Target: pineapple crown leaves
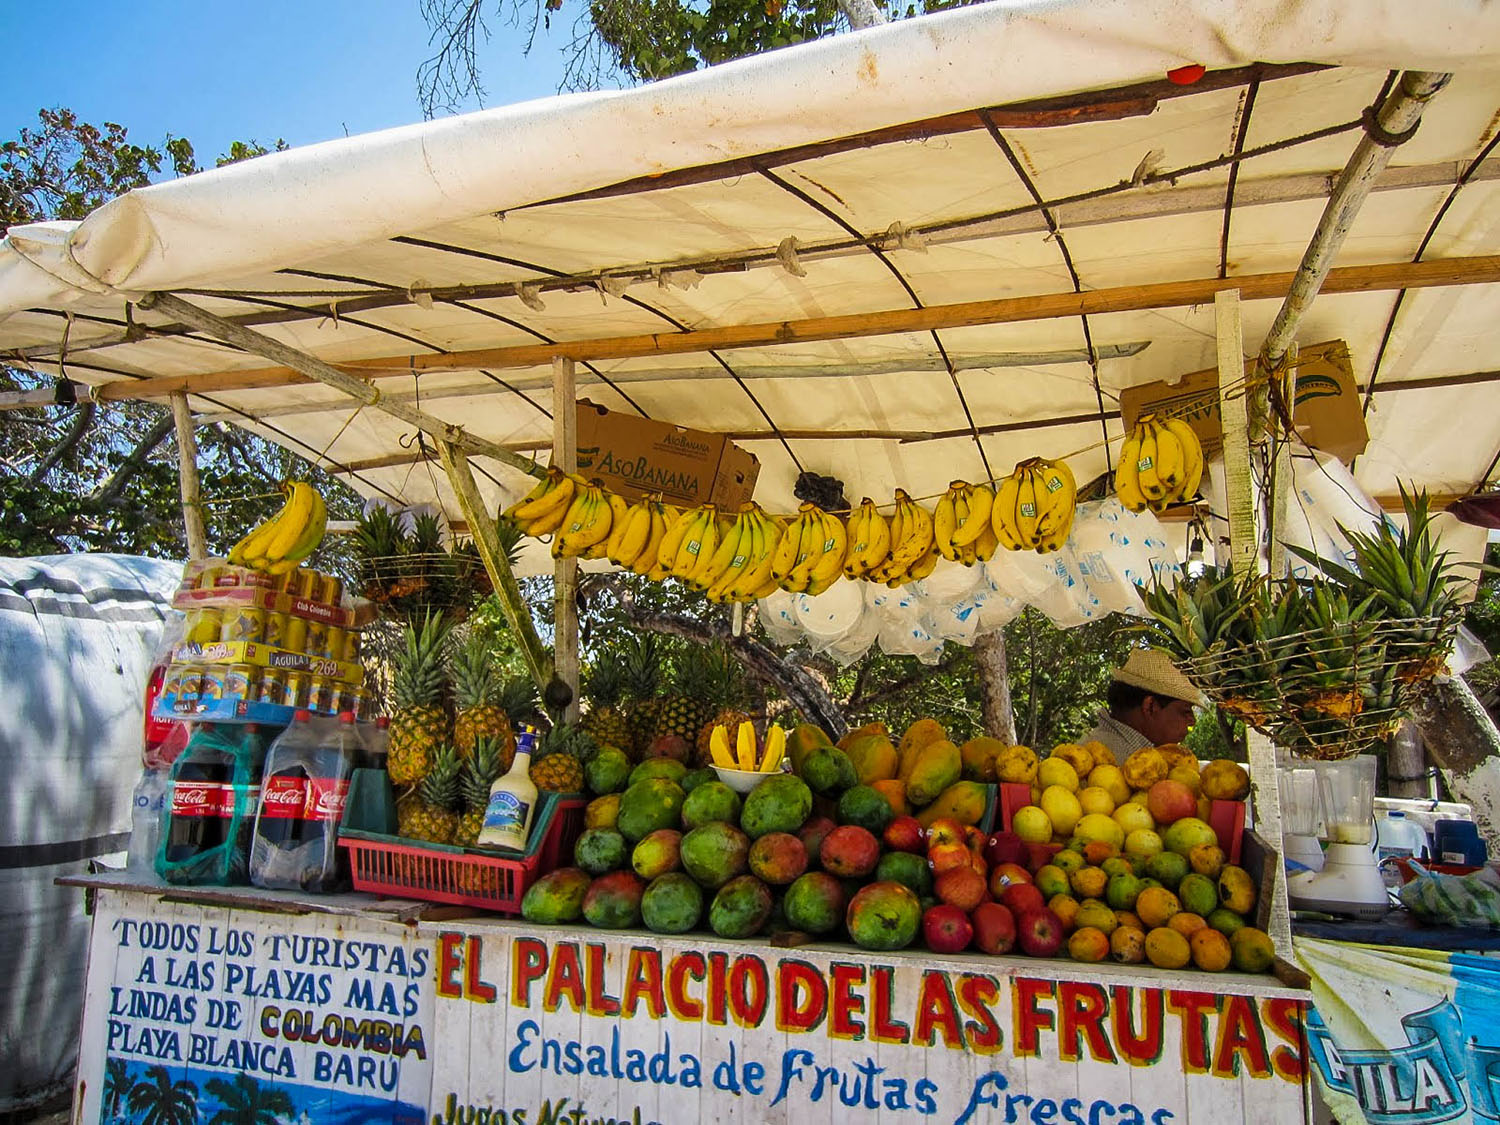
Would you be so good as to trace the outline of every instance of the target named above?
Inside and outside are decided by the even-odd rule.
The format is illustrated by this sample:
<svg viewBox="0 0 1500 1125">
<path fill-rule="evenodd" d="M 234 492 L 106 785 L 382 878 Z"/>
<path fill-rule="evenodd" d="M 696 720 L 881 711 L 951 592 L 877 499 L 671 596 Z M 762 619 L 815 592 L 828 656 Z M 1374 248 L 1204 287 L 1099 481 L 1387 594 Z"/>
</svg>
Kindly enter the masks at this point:
<svg viewBox="0 0 1500 1125">
<path fill-rule="evenodd" d="M 403 649 L 397 660 L 393 678 L 393 693 L 397 706 L 439 705 L 446 676 L 446 642 L 452 626 L 443 615 L 427 612 L 419 628 L 408 622 L 404 628 Z"/>
<path fill-rule="evenodd" d="M 497 687 L 497 677 L 492 662 L 489 648 L 478 634 L 472 634 L 453 657 L 452 664 L 456 697 L 460 706 L 471 708 L 493 703 Z"/>
<path fill-rule="evenodd" d="M 419 797 L 428 804 L 443 808 L 453 808 L 458 802 L 463 768 L 464 764 L 452 746 L 446 744 L 439 747 L 434 754 L 432 766 L 428 774 L 419 781 L 416 788 Z"/>
<path fill-rule="evenodd" d="M 585 762 L 591 759 L 598 751 L 598 747 L 591 736 L 574 723 L 558 722 L 540 739 L 534 758 L 537 762 L 556 754 L 566 754 Z"/>
<path fill-rule="evenodd" d="M 519 677 L 502 682 L 495 702 L 506 714 L 511 723 L 523 722 L 536 715 L 539 709 L 539 698 L 535 684 L 529 677 Z"/>
<path fill-rule="evenodd" d="M 360 513 L 355 530 L 356 549 L 366 558 L 387 558 L 403 551 L 406 537 L 397 516 L 383 504 L 373 504 L 368 511 Z"/>
</svg>

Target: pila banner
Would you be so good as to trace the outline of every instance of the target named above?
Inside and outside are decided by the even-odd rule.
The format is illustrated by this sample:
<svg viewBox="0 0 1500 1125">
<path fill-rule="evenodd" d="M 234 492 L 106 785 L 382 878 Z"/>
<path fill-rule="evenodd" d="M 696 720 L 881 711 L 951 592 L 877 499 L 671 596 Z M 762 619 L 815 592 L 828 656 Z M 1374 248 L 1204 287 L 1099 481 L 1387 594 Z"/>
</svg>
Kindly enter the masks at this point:
<svg viewBox="0 0 1500 1125">
<path fill-rule="evenodd" d="M 1359 1112 L 1370 1125 L 1425 1125 L 1442 1122 L 1485 1124 L 1500 1121 L 1500 960 L 1462 954 L 1297 939 L 1295 947 L 1298 960 L 1311 977 L 1314 1005 L 1307 1022 L 1308 1047 L 1314 1073 L 1337 1119 L 1346 1122 L 1357 1120 Z"/>
</svg>

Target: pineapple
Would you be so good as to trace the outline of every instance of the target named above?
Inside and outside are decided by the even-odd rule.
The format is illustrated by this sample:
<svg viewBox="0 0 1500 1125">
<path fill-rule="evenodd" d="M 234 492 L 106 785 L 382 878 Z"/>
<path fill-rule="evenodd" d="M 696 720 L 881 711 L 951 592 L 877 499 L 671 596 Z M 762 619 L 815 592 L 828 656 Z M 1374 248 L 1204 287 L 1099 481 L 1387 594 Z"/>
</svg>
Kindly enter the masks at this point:
<svg viewBox="0 0 1500 1125">
<path fill-rule="evenodd" d="M 355 534 L 356 551 L 360 558 L 361 585 L 366 595 L 375 601 L 384 602 L 391 596 L 388 586 L 397 579 L 396 557 L 404 552 L 404 536 L 398 519 L 384 504 L 375 504 L 358 518 Z"/>
<path fill-rule="evenodd" d="M 514 742 L 503 738 L 481 736 L 475 746 L 472 759 L 465 763 L 460 784 L 465 811 L 452 838 L 456 846 L 473 847 L 483 824 L 491 787 L 496 779 L 508 768 L 514 752 Z"/>
<path fill-rule="evenodd" d="M 564 793 L 582 792 L 584 788 L 582 760 L 590 756 L 597 748 L 583 731 L 571 724 L 559 723 L 539 742 L 528 776 L 538 789 Z"/>
<path fill-rule="evenodd" d="M 741 722 L 752 721 L 752 716 L 733 707 L 723 707 L 701 729 L 697 737 L 692 760 L 689 764 L 694 768 L 702 768 L 711 767 L 713 763 L 710 747 L 710 740 L 715 727 L 724 727 L 729 738 L 729 744 L 734 747 Z"/>
<path fill-rule="evenodd" d="M 611 654 L 605 653 L 594 665 L 586 686 L 590 707 L 580 724 L 597 745 L 611 746 L 628 752 L 631 742 L 628 720 L 618 705 L 623 688 L 623 670 L 619 660 Z"/>
<path fill-rule="evenodd" d="M 459 814 L 455 811 L 458 803 L 461 762 L 452 745 L 441 745 L 433 754 L 430 770 L 417 785 L 413 794 L 398 811 L 398 832 L 404 837 L 436 843 L 448 844 L 452 839 L 459 822 Z"/>
<path fill-rule="evenodd" d="M 477 741 L 482 738 L 498 738 L 509 745 L 513 754 L 515 742 L 511 724 L 505 712 L 495 704 L 496 677 L 484 642 L 476 634 L 457 653 L 453 664 L 455 697 L 457 710 L 454 728 L 454 742 L 461 758 L 468 759 L 474 752 Z"/>
<path fill-rule="evenodd" d="M 404 651 L 396 656 L 392 684 L 394 708 L 390 724 L 387 768 L 393 784 L 404 785 L 419 782 L 431 769 L 435 747 L 447 739 L 447 723 L 442 701 L 445 680 L 444 653 L 449 627 L 440 616 L 428 614 L 419 630 L 408 624 L 405 628 Z"/>
<path fill-rule="evenodd" d="M 689 748 L 694 748 L 700 732 L 719 710 L 711 698 L 723 692 L 724 678 L 723 657 L 695 650 L 689 659 L 680 660 L 675 682 L 678 692 L 663 697 L 653 736 L 677 735 L 684 739 Z"/>
<path fill-rule="evenodd" d="M 622 681 L 627 693 L 634 701 L 626 716 L 629 743 L 621 747 L 636 761 L 642 757 L 654 736 L 660 705 L 659 701 L 661 656 L 654 633 L 642 633 L 624 647 L 621 663 Z"/>
</svg>

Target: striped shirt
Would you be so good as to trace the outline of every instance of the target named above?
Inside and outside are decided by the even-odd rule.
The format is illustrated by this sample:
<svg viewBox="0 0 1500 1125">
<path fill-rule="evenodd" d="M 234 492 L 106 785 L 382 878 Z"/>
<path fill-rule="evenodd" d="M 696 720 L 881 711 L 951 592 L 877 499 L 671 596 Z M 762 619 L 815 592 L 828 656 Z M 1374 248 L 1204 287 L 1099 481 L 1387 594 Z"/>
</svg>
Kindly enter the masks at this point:
<svg viewBox="0 0 1500 1125">
<path fill-rule="evenodd" d="M 1101 712 L 1096 727 L 1085 735 L 1082 741 L 1097 741 L 1108 747 L 1116 756 L 1117 760 L 1122 760 L 1134 751 L 1156 745 L 1151 740 L 1132 727 L 1112 717 L 1106 712 Z"/>
</svg>

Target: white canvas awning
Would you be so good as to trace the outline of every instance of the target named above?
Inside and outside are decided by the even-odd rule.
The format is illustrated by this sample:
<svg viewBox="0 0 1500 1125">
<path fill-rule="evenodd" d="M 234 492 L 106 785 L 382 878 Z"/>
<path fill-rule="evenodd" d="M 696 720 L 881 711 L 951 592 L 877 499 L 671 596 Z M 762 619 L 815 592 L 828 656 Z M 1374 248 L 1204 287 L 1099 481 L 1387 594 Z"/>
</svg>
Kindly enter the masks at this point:
<svg viewBox="0 0 1500 1125">
<path fill-rule="evenodd" d="M 1343 268 L 1500 254 L 1499 158 L 1488 156 L 1500 103 L 1500 8 L 1474 1 L 1064 0 L 977 5 L 759 56 L 632 90 L 551 98 L 280 153 L 129 193 L 83 221 L 14 228 L 0 245 L 0 349 L 19 361 L 127 396 L 187 388 L 196 412 L 236 423 L 330 463 L 361 491 L 458 508 L 438 465 L 417 463 L 410 425 L 286 372 L 257 375 L 268 363 L 131 305 L 132 297 L 164 289 L 335 364 L 381 360 L 376 386 L 482 438 L 528 452 L 547 448 L 552 434 L 549 345 L 1209 279 L 1295 270 L 1335 177 L 1362 134 L 1360 119 L 1399 68 L 1454 72 L 1365 205 L 1336 263 Z M 762 461 L 758 500 L 787 512 L 799 469 L 842 478 L 851 497 L 939 493 L 951 478 L 981 479 L 1031 455 L 1068 456 L 1081 482 L 1104 470 L 1121 389 L 1214 366 L 1212 298 L 1198 302 L 1026 319 L 907 332 L 581 362 L 578 392 L 611 408 L 732 434 Z M 1301 340 L 1346 339 L 1369 404 L 1370 446 L 1355 472 L 1367 492 L 1390 495 L 1401 479 L 1443 494 L 1465 493 L 1490 474 L 1500 441 L 1495 284 L 1324 293 L 1302 323 Z M 519 471 L 480 456 L 473 461 L 492 505 L 527 486 Z M 1245 304 L 1245 346 L 1254 352 L 1281 301 L 1275 294 Z M 1207 68 L 1197 83 L 1179 86 L 1165 75 L 1191 63 Z"/>
</svg>

